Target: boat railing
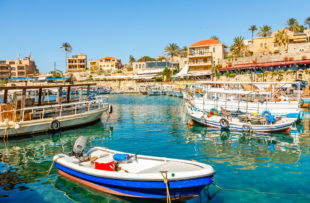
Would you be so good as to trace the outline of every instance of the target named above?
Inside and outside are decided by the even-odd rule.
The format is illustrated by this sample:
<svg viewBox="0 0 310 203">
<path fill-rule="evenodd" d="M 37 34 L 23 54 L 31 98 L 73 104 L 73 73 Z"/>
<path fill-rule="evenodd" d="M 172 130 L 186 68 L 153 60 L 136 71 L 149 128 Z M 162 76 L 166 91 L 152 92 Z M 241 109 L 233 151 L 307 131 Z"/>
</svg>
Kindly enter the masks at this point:
<svg viewBox="0 0 310 203">
<path fill-rule="evenodd" d="M 4 122 L 7 118 L 8 121 L 23 121 L 40 120 L 48 118 L 51 118 L 72 115 L 77 115 L 96 110 L 108 108 L 108 98 L 101 96 L 96 96 L 96 98 L 92 100 L 88 100 L 61 104 L 48 105 L 31 107 L 26 107 L 22 109 L 16 109 L 4 111 L 0 111 L 0 122 Z"/>
</svg>

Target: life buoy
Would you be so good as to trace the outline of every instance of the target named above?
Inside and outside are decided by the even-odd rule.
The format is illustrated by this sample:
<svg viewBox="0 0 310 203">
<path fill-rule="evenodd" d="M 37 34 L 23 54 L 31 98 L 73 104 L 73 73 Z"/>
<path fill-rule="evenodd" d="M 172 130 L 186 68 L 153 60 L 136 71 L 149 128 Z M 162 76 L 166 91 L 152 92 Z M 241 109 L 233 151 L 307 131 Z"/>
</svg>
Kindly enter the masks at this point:
<svg viewBox="0 0 310 203">
<path fill-rule="evenodd" d="M 221 128 L 226 129 L 230 128 L 229 127 L 229 121 L 227 119 L 223 118 L 222 119 L 221 118 L 219 122 L 221 127 Z"/>
<path fill-rule="evenodd" d="M 109 105 L 109 114 L 112 114 L 113 113 L 113 109 L 112 105 Z"/>
<path fill-rule="evenodd" d="M 59 130 L 60 126 L 60 122 L 57 120 L 53 120 L 50 124 L 50 129 L 55 131 Z"/>
<path fill-rule="evenodd" d="M 204 116 L 200 116 L 202 117 L 200 119 L 202 123 L 206 123 L 206 120 Z"/>
<path fill-rule="evenodd" d="M 271 114 L 271 112 L 267 110 L 266 110 L 262 112 L 262 116 L 272 115 Z"/>
<path fill-rule="evenodd" d="M 242 127 L 242 131 L 246 133 L 250 133 L 252 129 L 250 125 L 244 124 Z"/>
</svg>

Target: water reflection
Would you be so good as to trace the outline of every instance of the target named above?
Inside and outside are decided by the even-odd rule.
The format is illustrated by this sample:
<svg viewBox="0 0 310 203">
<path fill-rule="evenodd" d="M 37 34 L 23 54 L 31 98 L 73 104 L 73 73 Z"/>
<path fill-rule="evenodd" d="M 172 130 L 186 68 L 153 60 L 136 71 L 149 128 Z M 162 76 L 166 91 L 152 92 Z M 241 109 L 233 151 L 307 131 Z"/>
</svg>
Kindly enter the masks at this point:
<svg viewBox="0 0 310 203">
<path fill-rule="evenodd" d="M 210 157 L 212 157 L 212 161 L 219 163 L 228 163 L 231 165 L 240 165 L 244 169 L 255 169 L 261 164 L 268 163 L 268 166 L 279 163 L 297 163 L 303 150 L 299 146 L 301 137 L 299 135 L 279 134 L 271 134 L 255 133 L 251 135 L 244 134 L 240 132 L 233 132 L 217 130 L 210 128 L 196 128 L 191 128 L 191 133 L 188 133 L 185 139 L 185 143 L 196 143 L 210 161 Z"/>
</svg>

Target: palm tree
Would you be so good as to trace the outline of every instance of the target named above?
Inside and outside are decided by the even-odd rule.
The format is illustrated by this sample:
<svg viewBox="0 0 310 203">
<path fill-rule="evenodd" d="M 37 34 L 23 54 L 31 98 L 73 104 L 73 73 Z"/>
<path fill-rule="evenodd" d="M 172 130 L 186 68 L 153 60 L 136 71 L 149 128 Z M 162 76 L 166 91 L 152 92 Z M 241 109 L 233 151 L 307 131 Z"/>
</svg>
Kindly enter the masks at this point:
<svg viewBox="0 0 310 203">
<path fill-rule="evenodd" d="M 132 63 L 136 61 L 135 59 L 131 54 L 129 57 L 129 62 L 132 66 Z"/>
<path fill-rule="evenodd" d="M 271 32 L 272 28 L 270 26 L 266 25 L 260 27 L 260 32 L 257 34 L 262 37 L 266 37 L 271 35 Z"/>
<path fill-rule="evenodd" d="M 234 38 L 234 43 L 231 47 L 230 49 L 235 56 L 240 56 L 243 51 L 245 50 L 246 46 L 244 43 L 244 37 L 240 36 Z"/>
<path fill-rule="evenodd" d="M 219 38 L 215 35 L 211 36 L 211 39 L 215 39 L 215 40 L 219 41 Z"/>
<path fill-rule="evenodd" d="M 288 43 L 288 36 L 286 31 L 284 30 L 278 30 L 277 35 L 276 33 L 274 42 L 275 43 L 280 47 L 283 47 L 281 46 L 285 47 Z"/>
<path fill-rule="evenodd" d="M 287 21 L 287 25 L 289 30 L 294 32 L 295 33 L 299 32 L 300 31 L 300 27 L 298 22 L 295 18 L 291 18 Z"/>
<path fill-rule="evenodd" d="M 256 30 L 257 32 L 257 27 L 254 25 L 252 25 L 249 29 L 250 32 L 251 30 L 252 38 L 252 44 L 253 42 L 253 35 Z"/>
<path fill-rule="evenodd" d="M 309 30 L 310 28 L 310 16 L 306 18 L 304 22 L 305 25 L 308 25 Z"/>
<path fill-rule="evenodd" d="M 72 46 L 67 42 L 65 42 L 65 44 L 64 42 L 60 48 L 63 48 L 65 50 L 66 56 L 65 62 L 66 66 L 66 72 L 68 72 L 67 61 L 69 51 L 70 52 L 72 52 Z"/>
<path fill-rule="evenodd" d="M 187 46 L 183 46 L 183 48 L 179 50 L 180 55 L 183 57 L 187 57 L 188 51 L 188 47 Z"/>
<path fill-rule="evenodd" d="M 171 43 L 165 47 L 164 52 L 168 57 L 169 55 L 172 61 L 173 59 L 173 57 L 179 55 L 179 50 L 180 50 L 179 46 L 175 43 Z"/>
</svg>

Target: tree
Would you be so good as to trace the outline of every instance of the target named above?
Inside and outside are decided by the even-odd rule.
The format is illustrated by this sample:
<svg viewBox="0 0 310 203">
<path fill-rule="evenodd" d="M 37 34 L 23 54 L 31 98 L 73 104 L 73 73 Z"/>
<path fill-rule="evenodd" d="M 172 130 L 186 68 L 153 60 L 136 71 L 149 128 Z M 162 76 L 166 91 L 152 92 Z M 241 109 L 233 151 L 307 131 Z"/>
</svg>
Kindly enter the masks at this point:
<svg viewBox="0 0 310 203">
<path fill-rule="evenodd" d="M 157 59 L 157 61 L 163 61 L 167 60 L 165 56 L 158 56 Z"/>
<path fill-rule="evenodd" d="M 277 35 L 276 33 L 274 42 L 275 43 L 280 47 L 283 47 L 281 46 L 285 47 L 288 43 L 288 36 L 285 30 L 278 30 Z"/>
<path fill-rule="evenodd" d="M 250 32 L 251 30 L 252 38 L 252 44 L 253 42 L 253 35 L 256 30 L 257 32 L 257 27 L 254 25 L 252 25 L 249 29 Z"/>
<path fill-rule="evenodd" d="M 165 78 L 165 81 L 171 81 L 171 78 L 172 72 L 169 68 L 165 67 L 165 68 L 162 73 L 162 74 Z"/>
<path fill-rule="evenodd" d="M 233 55 L 237 56 L 237 57 L 241 55 L 243 51 L 244 53 L 246 46 L 244 43 L 244 38 L 241 36 L 236 37 L 234 39 L 234 43 L 230 48 L 231 52 L 232 50 Z"/>
<path fill-rule="evenodd" d="M 136 62 L 135 58 L 131 55 L 129 57 L 129 63 L 132 65 L 133 62 Z"/>
<path fill-rule="evenodd" d="M 181 49 L 180 48 L 179 54 L 183 57 L 187 57 L 188 52 L 188 48 L 189 47 L 185 46 Z"/>
<path fill-rule="evenodd" d="M 271 35 L 271 32 L 272 28 L 270 26 L 266 25 L 260 27 L 260 32 L 257 34 L 261 37 L 266 37 Z"/>
<path fill-rule="evenodd" d="M 305 26 L 309 25 L 308 26 L 309 30 L 310 28 L 310 16 L 306 18 L 304 22 Z"/>
<path fill-rule="evenodd" d="M 219 38 L 215 35 L 211 36 L 211 39 L 215 39 L 215 40 L 219 41 Z"/>
<path fill-rule="evenodd" d="M 290 18 L 287 22 L 288 29 L 293 32 L 296 33 L 300 32 L 301 29 L 298 22 L 295 18 Z"/>
<path fill-rule="evenodd" d="M 64 50 L 66 54 L 65 62 L 66 66 L 66 73 L 68 70 L 67 71 L 68 66 L 67 68 L 67 63 L 68 53 L 71 53 L 72 51 L 72 46 L 67 42 L 65 42 L 65 44 L 64 42 L 60 48 L 64 49 Z"/>
<path fill-rule="evenodd" d="M 138 62 L 142 62 L 153 61 L 157 61 L 155 59 L 148 56 L 145 56 L 141 57 L 138 61 Z"/>
<path fill-rule="evenodd" d="M 173 57 L 179 55 L 179 50 L 180 50 L 179 46 L 175 43 L 171 43 L 165 47 L 164 52 L 167 56 L 171 56 L 170 57 L 173 61 Z"/>
</svg>

